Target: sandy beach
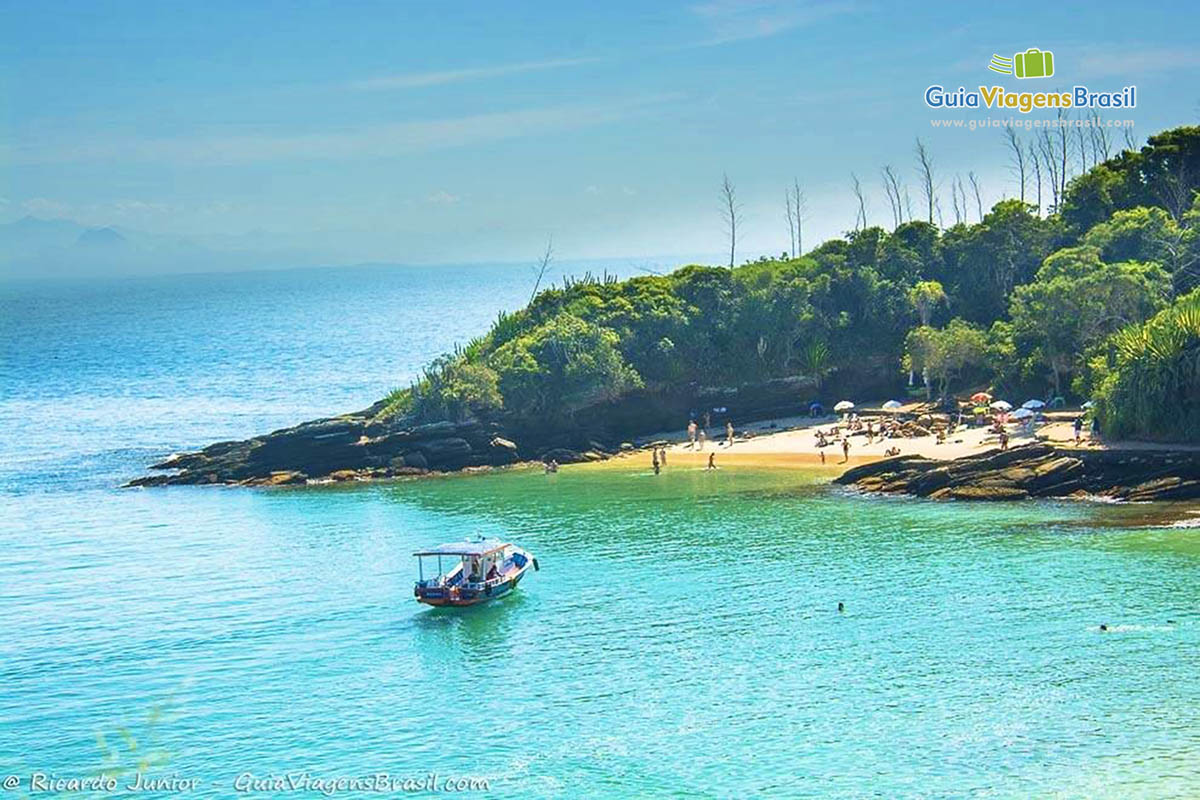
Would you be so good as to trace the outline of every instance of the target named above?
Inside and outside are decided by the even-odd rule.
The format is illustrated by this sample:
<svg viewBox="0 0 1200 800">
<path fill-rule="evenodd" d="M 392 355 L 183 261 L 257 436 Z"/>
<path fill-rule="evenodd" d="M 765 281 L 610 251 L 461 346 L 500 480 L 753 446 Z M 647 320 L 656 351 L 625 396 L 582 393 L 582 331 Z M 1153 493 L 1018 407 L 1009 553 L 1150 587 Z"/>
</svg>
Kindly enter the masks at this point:
<svg viewBox="0 0 1200 800">
<path fill-rule="evenodd" d="M 824 468 L 837 475 L 848 466 L 885 458 L 887 449 L 896 448 L 901 455 L 920 455 L 928 458 L 949 460 L 984 452 L 999 446 L 999 436 L 988 427 L 961 427 L 940 444 L 934 435 L 911 438 L 877 438 L 870 444 L 864 430 L 850 434 L 849 459 L 844 458 L 840 440 L 833 440 L 824 448 L 818 446 L 817 430 L 828 433 L 837 424 L 845 432 L 840 416 L 827 415 L 816 419 L 798 416 L 763 421 L 735 427 L 735 438 L 731 447 L 726 444 L 723 426 L 714 424 L 703 445 L 689 446 L 686 429 L 667 431 L 638 439 L 639 446 L 656 441 L 668 441 L 668 464 L 706 466 L 710 453 L 716 453 L 716 466 L 739 466 Z M 1010 447 L 1041 441 L 1063 446 L 1074 446 L 1073 419 L 1079 412 L 1076 408 L 1047 413 L 1034 427 L 1030 435 L 1023 426 L 1008 425 Z M 863 423 L 871 421 L 877 429 L 881 421 L 890 419 L 888 412 L 874 411 L 875 406 L 866 404 L 859 413 Z M 621 455 L 614 463 L 630 459 L 647 459 L 651 456 L 643 450 Z M 1094 449 L 1108 445 L 1091 441 L 1085 429 L 1081 447 Z M 1155 444 L 1120 442 L 1121 447 L 1158 448 Z M 900 410 L 901 419 L 917 407 L 911 404 Z M 820 461 L 824 450 L 825 462 Z"/>
</svg>

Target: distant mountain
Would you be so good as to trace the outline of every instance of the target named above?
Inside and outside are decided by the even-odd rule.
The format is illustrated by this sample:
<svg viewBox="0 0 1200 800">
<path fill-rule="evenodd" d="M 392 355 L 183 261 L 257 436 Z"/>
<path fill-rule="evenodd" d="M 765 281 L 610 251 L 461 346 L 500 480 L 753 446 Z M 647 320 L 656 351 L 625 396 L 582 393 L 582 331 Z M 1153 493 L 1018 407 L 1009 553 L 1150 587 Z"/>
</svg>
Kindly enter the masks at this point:
<svg viewBox="0 0 1200 800">
<path fill-rule="evenodd" d="M 78 236 L 75 242 L 76 247 L 107 249 L 123 248 L 129 246 L 129 240 L 111 227 L 88 229 Z"/>
<path fill-rule="evenodd" d="M 0 260 L 6 261 L 18 258 L 32 256 L 49 249 L 72 246 L 87 231 L 86 227 L 71 220 L 62 219 L 44 220 L 29 215 L 13 222 L 0 225 Z"/>
<path fill-rule="evenodd" d="M 212 237 L 203 243 L 187 237 L 152 233 L 112 226 L 89 227 L 68 219 L 47 220 L 28 216 L 0 226 L 0 279 L 112 277 L 134 275 L 167 274 L 318 266 L 330 264 L 330 257 L 313 251 L 289 245 L 288 238 L 257 231 L 237 236 Z"/>
</svg>

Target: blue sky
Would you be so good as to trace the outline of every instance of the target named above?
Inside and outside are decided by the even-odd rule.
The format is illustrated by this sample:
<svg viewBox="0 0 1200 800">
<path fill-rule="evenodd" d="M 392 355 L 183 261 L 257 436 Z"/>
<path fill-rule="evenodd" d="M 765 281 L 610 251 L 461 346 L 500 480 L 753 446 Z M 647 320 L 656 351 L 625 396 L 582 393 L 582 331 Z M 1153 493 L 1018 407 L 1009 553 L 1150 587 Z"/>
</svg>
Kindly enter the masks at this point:
<svg viewBox="0 0 1200 800">
<path fill-rule="evenodd" d="M 192 237 L 203 242 L 252 240 L 316 253 L 331 264 L 371 260 L 427 262 L 529 258 L 540 252 L 549 234 L 561 258 L 719 254 L 725 247 L 716 194 L 723 172 L 731 175 L 743 206 L 742 257 L 781 251 L 788 243 L 782 205 L 785 187 L 795 175 L 807 187 L 809 243 L 840 234 L 854 223 L 853 171 L 867 188 L 869 222 L 890 218 L 879 178 L 880 166 L 892 163 L 909 182 L 917 206 L 912 152 L 915 137 L 926 139 L 941 177 L 947 218 L 950 180 L 974 170 L 988 204 L 1012 191 L 1000 131 L 931 130 L 931 117 L 1011 117 L 1012 112 L 933 112 L 921 100 L 928 84 L 1044 89 L 1081 83 L 1103 90 L 1138 85 L 1138 109 L 1107 115 L 1135 120 L 1137 137 L 1200 118 L 1200 5 L 1088 3 L 1009 3 L 986 10 L 964 4 L 702 0 L 694 3 L 125 3 L 0 3 L 0 223 L 29 214 Z M 986 71 L 987 60 L 1035 46 L 1055 51 L 1057 76 L 1036 86 Z"/>
</svg>

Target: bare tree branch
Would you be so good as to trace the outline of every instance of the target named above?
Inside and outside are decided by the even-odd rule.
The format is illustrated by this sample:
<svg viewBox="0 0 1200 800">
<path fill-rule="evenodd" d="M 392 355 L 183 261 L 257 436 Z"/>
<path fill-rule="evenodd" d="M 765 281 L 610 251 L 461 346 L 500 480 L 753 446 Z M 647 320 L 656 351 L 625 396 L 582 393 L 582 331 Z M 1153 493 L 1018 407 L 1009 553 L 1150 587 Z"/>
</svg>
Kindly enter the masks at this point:
<svg viewBox="0 0 1200 800">
<path fill-rule="evenodd" d="M 530 299 L 530 305 L 536 297 L 541 284 L 552 260 L 553 255 L 552 234 L 548 239 L 546 249 L 539 263 L 537 276 L 533 290 Z"/>
<path fill-rule="evenodd" d="M 1017 175 L 1019 186 L 1019 199 L 1024 203 L 1026 198 L 1026 187 L 1027 165 L 1026 158 L 1016 133 L 1013 127 L 1008 126 L 1003 129 L 1007 144 L 1010 150 L 1010 170 Z"/>
<path fill-rule="evenodd" d="M 981 188 L 977 177 L 973 171 L 968 173 L 969 180 L 973 188 L 977 208 L 978 220 L 982 221 L 984 215 L 981 196 Z"/>
<path fill-rule="evenodd" d="M 724 174 L 720 192 L 722 216 L 728 227 L 728 233 L 730 248 L 730 257 L 729 268 L 733 269 L 735 265 L 737 234 L 737 228 L 741 218 L 740 211 L 741 207 L 736 198 L 736 191 L 727 174 Z"/>
<path fill-rule="evenodd" d="M 915 151 L 918 163 L 918 170 L 922 181 L 922 185 L 926 198 L 928 209 L 928 222 L 933 225 L 935 200 L 934 171 L 933 164 L 925 146 L 918 137 L 916 141 Z"/>
</svg>

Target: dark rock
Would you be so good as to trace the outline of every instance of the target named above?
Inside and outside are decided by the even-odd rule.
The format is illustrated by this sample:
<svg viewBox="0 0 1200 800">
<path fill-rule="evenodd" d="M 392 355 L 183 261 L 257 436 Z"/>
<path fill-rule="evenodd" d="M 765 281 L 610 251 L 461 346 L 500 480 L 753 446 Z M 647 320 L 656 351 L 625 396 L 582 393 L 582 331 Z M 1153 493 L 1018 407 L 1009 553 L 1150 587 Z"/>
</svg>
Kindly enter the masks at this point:
<svg viewBox="0 0 1200 800">
<path fill-rule="evenodd" d="M 426 470 L 430 467 L 424 454 L 418 450 L 413 450 L 404 452 L 402 457 L 404 464 L 409 467 Z"/>
<path fill-rule="evenodd" d="M 542 453 L 539 459 L 543 462 L 555 461 L 560 464 L 566 464 L 577 463 L 585 460 L 583 455 L 577 451 L 564 448 L 553 448 Z"/>
<path fill-rule="evenodd" d="M 845 472 L 836 482 L 875 492 L 902 492 L 935 498 L 991 500 L 1099 495 L 1131 500 L 1187 499 L 1200 497 L 1200 453 L 1156 451 L 1092 451 L 1054 448 L 1043 443 L 1001 451 L 995 450 L 951 461 L 936 461 L 918 457 L 899 457 L 857 466 Z"/>
</svg>

